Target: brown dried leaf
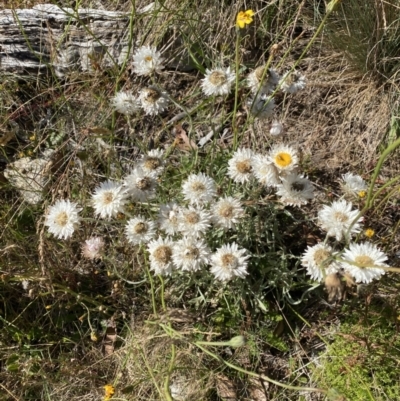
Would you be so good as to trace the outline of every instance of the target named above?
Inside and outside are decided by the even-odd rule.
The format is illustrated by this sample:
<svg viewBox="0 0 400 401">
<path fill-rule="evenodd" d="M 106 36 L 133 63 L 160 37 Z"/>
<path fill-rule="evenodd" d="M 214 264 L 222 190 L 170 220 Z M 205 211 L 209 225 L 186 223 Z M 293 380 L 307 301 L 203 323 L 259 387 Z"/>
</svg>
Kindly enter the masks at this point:
<svg viewBox="0 0 400 401">
<path fill-rule="evenodd" d="M 264 380 L 260 379 L 259 380 L 255 379 L 251 379 L 250 384 L 248 389 L 250 398 L 253 401 L 267 401 L 267 392 L 269 385 L 269 383 Z"/>
<path fill-rule="evenodd" d="M 216 387 L 218 396 L 224 400 L 225 401 L 233 401 L 237 400 L 236 386 L 234 382 L 226 376 L 221 374 L 216 377 Z"/>
<path fill-rule="evenodd" d="M 10 131 L 5 133 L 0 137 L 0 146 L 6 146 L 11 140 L 15 138 L 15 133 Z"/>
<path fill-rule="evenodd" d="M 193 141 L 189 139 L 186 132 L 183 128 L 181 124 L 178 124 L 174 127 L 173 132 L 175 136 L 174 145 L 180 149 L 181 150 L 185 151 L 189 151 L 195 149 L 197 149 L 197 145 Z"/>
<path fill-rule="evenodd" d="M 108 129 L 103 127 L 99 127 L 95 126 L 96 127 L 90 127 L 88 128 L 89 132 L 95 134 L 103 136 L 112 136 L 112 132 Z"/>
</svg>

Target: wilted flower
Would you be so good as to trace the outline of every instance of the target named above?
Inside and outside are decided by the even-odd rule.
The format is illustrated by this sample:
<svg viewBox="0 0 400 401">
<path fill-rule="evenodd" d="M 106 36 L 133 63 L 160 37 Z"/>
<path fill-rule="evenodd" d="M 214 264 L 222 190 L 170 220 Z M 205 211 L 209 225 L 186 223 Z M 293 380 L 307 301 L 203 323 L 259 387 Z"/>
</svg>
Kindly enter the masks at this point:
<svg viewBox="0 0 400 401">
<path fill-rule="evenodd" d="M 80 218 L 78 215 L 79 211 L 83 209 L 77 207 L 77 204 L 69 201 L 70 200 L 58 200 L 54 205 L 50 207 L 44 224 L 49 227 L 48 229 L 50 233 L 51 233 L 58 238 L 62 238 L 66 239 L 70 237 L 73 233 L 75 229 L 79 226 Z"/>
<path fill-rule="evenodd" d="M 342 257 L 341 266 L 354 278 L 357 283 L 370 283 L 373 279 L 378 278 L 385 274 L 385 270 L 378 267 L 381 266 L 385 267 L 388 266 L 384 263 L 387 259 L 387 256 L 382 252 L 373 244 L 366 242 L 365 243 L 359 244 L 351 243 L 348 249 L 345 250 Z"/>
<path fill-rule="evenodd" d="M 250 73 L 247 78 L 247 84 L 248 86 L 254 94 L 259 93 L 270 93 L 274 91 L 276 87 L 279 82 L 280 78 L 279 74 L 273 69 L 269 68 L 265 73 L 265 66 L 260 66 Z"/>
<path fill-rule="evenodd" d="M 136 111 L 140 109 L 140 103 L 137 98 L 128 92 L 120 91 L 113 98 L 111 103 L 113 108 L 118 112 L 125 115 L 133 115 Z"/>
<path fill-rule="evenodd" d="M 271 125 L 270 131 L 270 135 L 275 136 L 279 136 L 283 131 L 283 127 L 282 123 L 278 122 L 279 121 L 274 121 Z"/>
<path fill-rule="evenodd" d="M 264 119 L 272 116 L 275 105 L 275 101 L 273 97 L 263 93 L 259 93 L 255 99 L 248 100 L 247 104 L 250 108 L 250 112 L 255 118 Z"/>
<path fill-rule="evenodd" d="M 229 67 L 225 69 L 219 68 L 211 70 L 207 69 L 206 74 L 204 78 L 201 85 L 204 93 L 208 96 L 215 95 L 226 95 L 230 93 L 232 84 L 235 79 L 235 73 L 231 72 Z"/>
<path fill-rule="evenodd" d="M 216 195 L 216 188 L 215 181 L 210 177 L 202 173 L 197 174 L 192 174 L 183 182 L 182 187 L 182 191 L 185 200 L 189 201 L 191 204 L 195 204 L 199 205 L 211 202 Z"/>
<path fill-rule="evenodd" d="M 87 240 L 86 240 L 82 247 L 82 254 L 85 258 L 90 259 L 97 259 L 101 258 L 105 244 L 103 239 L 100 237 L 93 237 Z"/>
<path fill-rule="evenodd" d="M 219 280 L 226 282 L 236 277 L 244 278 L 248 274 L 247 269 L 247 261 L 250 257 L 247 253 L 247 249 L 240 249 L 236 243 L 224 245 L 217 249 L 215 253 L 211 257 L 211 263 L 212 265 L 210 270 L 213 275 Z"/>
<path fill-rule="evenodd" d="M 115 182 L 108 180 L 108 181 L 101 183 L 100 186 L 96 187 L 94 193 L 92 197 L 93 206 L 96 214 L 100 215 L 101 218 L 108 218 L 116 216 L 119 213 L 124 212 L 124 207 L 127 202 L 127 194 L 123 186 Z"/>
<path fill-rule="evenodd" d="M 360 211 L 356 210 L 352 211 L 352 202 L 348 203 L 344 200 L 332 202 L 331 206 L 324 205 L 318 214 L 318 221 L 322 229 L 326 231 L 328 236 L 334 236 L 339 242 L 344 236 L 354 234 L 360 232 L 361 228 L 360 223 L 362 221 L 362 217 L 358 218 L 356 222 L 355 220 Z"/>
<path fill-rule="evenodd" d="M 308 201 L 314 197 L 313 191 L 314 189 L 312 184 L 306 177 L 305 179 L 303 175 L 299 175 L 295 173 L 290 173 L 282 178 L 282 183 L 277 186 L 277 195 L 281 197 L 281 201 L 286 204 L 296 206 L 300 206 L 304 204 L 308 203 Z"/>
<path fill-rule="evenodd" d="M 280 87 L 282 91 L 288 93 L 293 94 L 299 92 L 299 91 L 304 89 L 306 85 L 305 78 L 305 77 L 298 72 L 296 71 L 290 72 L 290 71 L 283 75 L 283 76 L 280 82 Z"/>
<path fill-rule="evenodd" d="M 168 106 L 168 100 L 166 92 L 158 89 L 152 86 L 153 87 L 146 88 L 141 90 L 139 96 L 139 100 L 146 114 L 154 116 L 159 114 L 165 110 Z"/>
<path fill-rule="evenodd" d="M 160 72 L 164 67 L 162 63 L 164 59 L 161 57 L 161 53 L 154 47 L 147 46 L 143 46 L 136 50 L 133 56 L 133 71 L 139 75 L 148 75 L 154 72 Z"/>
<path fill-rule="evenodd" d="M 246 24 L 247 25 L 248 25 L 253 22 L 253 18 L 252 18 L 254 15 L 255 14 L 253 10 L 250 9 L 245 11 L 241 11 L 237 14 L 236 23 L 236 27 L 239 28 L 244 28 Z"/>
<path fill-rule="evenodd" d="M 311 278 L 317 281 L 323 281 L 327 275 L 336 273 L 340 268 L 340 267 L 333 258 L 333 250 L 330 246 L 320 243 L 311 247 L 309 246 L 304 254 L 303 254 L 301 263 L 307 270 L 307 274 L 311 275 Z"/>
</svg>

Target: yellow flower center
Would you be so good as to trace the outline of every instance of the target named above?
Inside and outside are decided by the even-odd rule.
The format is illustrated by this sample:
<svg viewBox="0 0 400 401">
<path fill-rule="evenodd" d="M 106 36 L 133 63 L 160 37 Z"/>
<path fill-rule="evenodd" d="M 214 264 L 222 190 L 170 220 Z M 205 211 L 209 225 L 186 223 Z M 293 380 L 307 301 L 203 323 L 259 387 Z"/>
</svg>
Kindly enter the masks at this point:
<svg viewBox="0 0 400 401">
<path fill-rule="evenodd" d="M 185 221 L 190 224 L 194 224 L 198 223 L 200 219 L 198 214 L 195 212 L 188 212 L 190 213 L 186 213 L 184 217 L 185 217 Z"/>
<path fill-rule="evenodd" d="M 147 89 L 146 90 L 146 101 L 148 101 L 150 103 L 155 103 L 159 98 L 160 100 L 161 95 L 158 91 L 154 89 L 149 88 Z"/>
<path fill-rule="evenodd" d="M 224 205 L 220 208 L 219 212 L 222 217 L 227 218 L 231 218 L 233 217 L 233 213 L 234 209 L 233 206 L 229 205 Z"/>
<path fill-rule="evenodd" d="M 191 246 L 187 248 L 186 248 L 184 252 L 184 255 L 186 259 L 194 260 L 198 258 L 199 256 L 199 250 L 195 247 L 191 247 Z"/>
<path fill-rule="evenodd" d="M 319 266 L 323 265 L 325 261 L 327 261 L 330 256 L 330 252 L 329 252 L 325 249 L 318 249 L 314 254 L 313 258 L 314 258 L 315 263 Z"/>
<path fill-rule="evenodd" d="M 227 82 L 226 74 L 220 71 L 215 71 L 211 73 L 209 77 L 209 81 L 215 86 L 221 86 Z"/>
<path fill-rule="evenodd" d="M 275 164 L 280 167 L 283 168 L 289 166 L 291 163 L 292 165 L 292 158 L 290 154 L 285 152 L 279 152 L 275 157 Z"/>
<path fill-rule="evenodd" d="M 134 227 L 134 232 L 137 234 L 141 234 L 146 232 L 147 230 L 147 224 L 143 222 L 138 222 Z"/>
<path fill-rule="evenodd" d="M 154 59 L 149 55 L 147 56 L 143 59 L 147 62 L 150 62 Z"/>
<path fill-rule="evenodd" d="M 65 226 L 67 224 L 68 220 L 68 216 L 66 212 L 64 211 L 60 213 L 59 213 L 55 219 L 55 221 L 58 225 L 63 226 Z"/>
<path fill-rule="evenodd" d="M 372 267 L 374 266 L 374 262 L 372 258 L 366 255 L 360 255 L 356 257 L 355 260 L 356 265 L 360 268 Z"/>
<path fill-rule="evenodd" d="M 160 168 L 161 162 L 158 158 L 157 158 L 149 157 L 145 160 L 144 164 L 145 168 L 149 170 L 156 170 L 159 166 Z"/>
<path fill-rule="evenodd" d="M 344 223 L 348 221 L 349 220 L 349 216 L 344 213 L 340 212 L 335 212 L 334 215 L 335 220 L 339 222 Z"/>
<path fill-rule="evenodd" d="M 105 192 L 103 196 L 103 200 L 104 204 L 108 205 L 108 204 L 112 203 L 112 202 L 114 199 L 114 194 L 111 192 Z"/>
<path fill-rule="evenodd" d="M 244 174 L 249 174 L 251 171 L 251 164 L 249 160 L 245 160 L 236 163 L 236 168 L 239 173 Z"/>
<path fill-rule="evenodd" d="M 364 190 L 362 190 L 358 192 L 358 196 L 361 198 L 364 198 L 366 195 L 366 191 Z"/>
<path fill-rule="evenodd" d="M 237 257 L 231 254 L 224 254 L 221 259 L 222 262 L 222 266 L 225 268 L 235 268 L 237 265 L 237 261 L 238 263 Z"/>
<path fill-rule="evenodd" d="M 206 189 L 204 185 L 205 184 L 203 184 L 199 182 L 196 182 L 192 184 L 191 189 L 195 192 L 200 193 L 205 191 Z"/>
<path fill-rule="evenodd" d="M 171 248 L 168 246 L 163 245 L 163 246 L 158 247 L 154 252 L 153 255 L 155 259 L 159 262 L 163 264 L 167 264 L 171 262 L 172 252 Z"/>
<path fill-rule="evenodd" d="M 136 183 L 136 187 L 142 191 L 150 190 L 151 188 L 151 182 L 149 178 L 147 177 L 143 177 L 145 178 L 139 179 Z"/>
</svg>

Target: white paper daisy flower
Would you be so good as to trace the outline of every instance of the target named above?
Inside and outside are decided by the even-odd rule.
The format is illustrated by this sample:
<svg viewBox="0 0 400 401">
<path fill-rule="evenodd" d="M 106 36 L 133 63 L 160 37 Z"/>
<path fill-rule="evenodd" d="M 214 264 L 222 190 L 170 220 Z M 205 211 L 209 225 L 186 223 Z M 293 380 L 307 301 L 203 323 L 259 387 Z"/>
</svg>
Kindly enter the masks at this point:
<svg viewBox="0 0 400 401">
<path fill-rule="evenodd" d="M 262 184 L 267 186 L 271 186 L 275 187 L 281 184 L 279 177 L 279 173 L 277 168 L 271 161 L 269 157 L 261 154 L 257 154 L 253 156 L 251 163 L 252 163 L 252 170 L 254 175 L 258 181 Z"/>
<path fill-rule="evenodd" d="M 361 230 L 360 222 L 362 221 L 362 216 L 355 221 L 355 220 L 360 211 L 356 210 L 352 210 L 352 203 L 343 200 L 333 202 L 330 206 L 326 205 L 318 212 L 318 221 L 321 228 L 326 231 L 328 236 L 336 237 L 339 242 L 344 236 L 359 233 Z"/>
<path fill-rule="evenodd" d="M 229 196 L 225 196 L 212 205 L 212 220 L 213 224 L 224 229 L 233 229 L 243 218 L 245 214 L 244 210 L 239 200 L 233 197 Z"/>
<path fill-rule="evenodd" d="M 270 93 L 274 91 L 280 80 L 280 76 L 275 70 L 270 68 L 264 73 L 265 69 L 265 65 L 257 68 L 248 75 L 247 80 L 247 84 L 253 93 Z M 264 79 L 262 78 L 264 74 Z"/>
<path fill-rule="evenodd" d="M 53 234 L 56 238 L 65 239 L 71 237 L 76 228 L 79 226 L 80 220 L 79 213 L 82 209 L 77 207 L 77 204 L 69 201 L 70 200 L 58 200 L 54 205 L 50 207 L 44 223 L 48 228 L 49 232 Z"/>
<path fill-rule="evenodd" d="M 160 275 L 169 275 L 172 273 L 173 265 L 173 261 L 172 257 L 173 253 L 173 247 L 174 245 L 171 239 L 159 237 L 158 239 L 150 241 L 147 246 L 148 251 L 150 255 L 150 270 L 153 270 L 155 274 Z"/>
<path fill-rule="evenodd" d="M 133 55 L 133 70 L 136 74 L 141 75 L 148 75 L 154 72 L 160 73 L 164 67 L 162 63 L 164 59 L 161 57 L 161 53 L 154 47 L 147 46 L 143 46 L 137 49 Z"/>
<path fill-rule="evenodd" d="M 304 254 L 303 254 L 301 262 L 303 267 L 305 267 L 308 275 L 310 275 L 312 279 L 320 282 L 324 280 L 327 275 L 336 273 L 340 268 L 339 264 L 333 259 L 333 250 L 330 246 L 320 243 L 311 247 L 309 246 Z"/>
<path fill-rule="evenodd" d="M 164 151 L 160 149 L 153 149 L 147 153 L 139 163 L 139 167 L 147 174 L 151 175 L 155 178 L 159 176 L 163 171 L 165 166 L 165 162 L 163 158 Z"/>
<path fill-rule="evenodd" d="M 157 182 L 153 175 L 146 173 L 141 167 L 137 167 L 125 178 L 124 182 L 124 186 L 126 189 L 129 196 L 134 200 L 140 202 L 145 202 L 155 197 L 156 193 Z"/>
<path fill-rule="evenodd" d="M 303 75 L 296 71 L 290 72 L 290 71 L 283 75 L 283 76 L 280 82 L 280 87 L 282 91 L 288 93 L 293 94 L 299 92 L 299 91 L 304 89 L 306 85 L 305 77 Z"/>
<path fill-rule="evenodd" d="M 247 250 L 238 248 L 240 247 L 235 243 L 224 245 L 217 249 L 215 253 L 211 255 L 211 266 L 210 271 L 220 281 L 226 282 L 236 277 L 244 278 L 248 274 L 247 269 L 249 255 L 247 255 Z"/>
<path fill-rule="evenodd" d="M 179 230 L 179 222 L 180 208 L 178 204 L 174 203 L 168 203 L 160 206 L 158 219 L 158 223 L 161 230 L 165 231 L 166 234 L 172 235 L 176 234 Z"/>
<path fill-rule="evenodd" d="M 182 192 L 184 196 L 184 199 L 188 201 L 192 204 L 199 205 L 211 202 L 216 195 L 217 194 L 215 181 L 210 177 L 202 173 L 192 174 L 183 182 L 182 187 Z"/>
<path fill-rule="evenodd" d="M 342 185 L 345 192 L 358 195 L 363 194 L 365 195 L 365 193 L 368 188 L 367 184 L 365 182 L 362 177 L 358 175 L 354 175 L 351 173 L 347 173 L 341 176 L 343 180 Z"/>
<path fill-rule="evenodd" d="M 273 111 L 275 107 L 275 101 L 273 97 L 268 95 L 264 93 L 260 93 L 255 99 L 249 99 L 247 102 L 248 107 L 250 108 L 250 112 L 255 118 L 262 119 L 267 119 L 273 115 Z"/>
<path fill-rule="evenodd" d="M 111 102 L 113 108 L 118 112 L 125 115 L 131 115 L 140 109 L 140 103 L 138 99 L 134 96 L 128 92 L 120 91 L 114 97 Z"/>
<path fill-rule="evenodd" d="M 284 129 L 283 124 L 278 121 L 273 121 L 271 125 L 270 131 L 270 135 L 274 136 L 278 136 L 282 134 Z"/>
<path fill-rule="evenodd" d="M 369 283 L 375 279 L 379 279 L 386 271 L 377 266 L 388 266 L 384 263 L 387 259 L 387 256 L 382 252 L 373 244 L 367 242 L 359 244 L 351 243 L 348 249 L 345 250 L 342 256 L 341 266 L 354 278 L 357 283 Z"/>
<path fill-rule="evenodd" d="M 194 237 L 185 237 L 174 244 L 172 258 L 175 265 L 177 269 L 184 271 L 195 271 L 200 270 L 202 266 L 207 264 L 209 260 L 210 253 L 208 248 L 203 240 L 197 239 L 192 238 Z"/>
<path fill-rule="evenodd" d="M 282 183 L 277 186 L 277 195 L 281 198 L 280 200 L 285 204 L 295 206 L 300 206 L 308 203 L 308 201 L 314 198 L 314 188 L 311 182 L 306 178 L 303 175 L 299 175 L 295 173 L 290 173 L 282 178 Z"/>
<path fill-rule="evenodd" d="M 272 147 L 269 153 L 269 160 L 277 167 L 279 171 L 286 171 L 284 172 L 292 171 L 296 167 L 299 160 L 297 153 L 292 147 L 287 145 L 281 144 L 277 144 Z"/>
<path fill-rule="evenodd" d="M 240 148 L 234 153 L 232 157 L 228 162 L 228 174 L 235 182 L 242 183 L 247 182 L 253 177 L 252 162 L 253 153 L 250 149 L 244 148 Z"/>
<path fill-rule="evenodd" d="M 168 106 L 169 101 L 168 100 L 166 92 L 158 89 L 154 87 L 147 87 L 149 88 L 142 89 L 139 94 L 139 99 L 140 103 L 146 114 L 154 116 L 159 114 L 165 110 Z"/>
<path fill-rule="evenodd" d="M 108 180 L 108 181 L 101 183 L 100 186 L 96 187 L 93 195 L 92 196 L 92 203 L 95 210 L 95 214 L 100 215 L 101 218 L 106 218 L 115 217 L 119 213 L 124 213 L 124 207 L 127 202 L 127 195 L 126 191 L 123 186 L 115 182 Z"/>
<path fill-rule="evenodd" d="M 205 77 L 202 81 L 201 85 L 204 93 L 208 96 L 217 95 L 225 95 L 229 94 L 231 90 L 232 84 L 235 80 L 235 73 L 230 71 L 230 67 L 226 68 L 219 68 L 211 70 L 207 69 Z"/>
<path fill-rule="evenodd" d="M 182 208 L 178 217 L 179 219 L 179 231 L 183 233 L 184 235 L 194 237 L 196 238 L 202 236 L 207 231 L 211 224 L 211 214 L 206 210 L 200 207 L 195 208 L 195 207 L 190 206 L 187 208 Z"/>
<path fill-rule="evenodd" d="M 135 245 L 143 244 L 148 242 L 155 237 L 156 231 L 156 223 L 140 215 L 130 219 L 129 219 L 125 227 L 125 234 L 129 242 Z"/>
<path fill-rule="evenodd" d="M 100 237 L 93 237 L 87 240 L 86 240 L 82 247 L 82 254 L 85 258 L 90 259 L 100 259 L 102 256 L 105 244 L 104 240 Z"/>
</svg>

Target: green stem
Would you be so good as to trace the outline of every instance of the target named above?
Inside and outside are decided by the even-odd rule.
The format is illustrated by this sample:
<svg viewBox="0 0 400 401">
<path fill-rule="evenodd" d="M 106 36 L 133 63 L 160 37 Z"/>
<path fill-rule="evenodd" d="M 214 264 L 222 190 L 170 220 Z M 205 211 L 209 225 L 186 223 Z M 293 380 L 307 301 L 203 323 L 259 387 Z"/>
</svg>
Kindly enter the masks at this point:
<svg viewBox="0 0 400 401">
<path fill-rule="evenodd" d="M 232 120 L 232 127 L 234 136 L 233 137 L 233 148 L 234 152 L 237 149 L 238 145 L 238 129 L 236 123 L 236 118 L 238 103 L 239 78 L 239 56 L 240 36 L 240 32 L 236 32 L 235 58 L 235 91 L 234 106 Z"/>
</svg>

